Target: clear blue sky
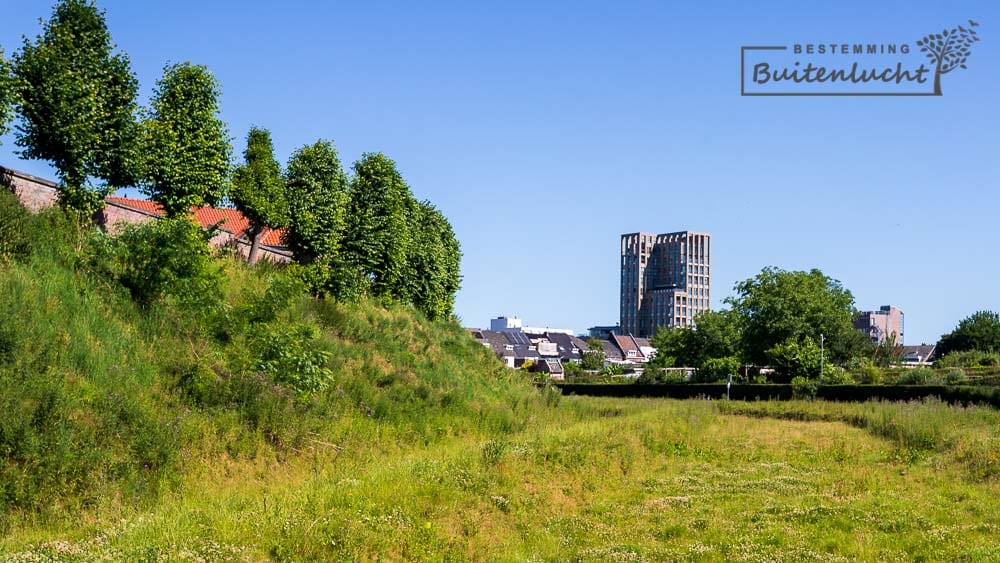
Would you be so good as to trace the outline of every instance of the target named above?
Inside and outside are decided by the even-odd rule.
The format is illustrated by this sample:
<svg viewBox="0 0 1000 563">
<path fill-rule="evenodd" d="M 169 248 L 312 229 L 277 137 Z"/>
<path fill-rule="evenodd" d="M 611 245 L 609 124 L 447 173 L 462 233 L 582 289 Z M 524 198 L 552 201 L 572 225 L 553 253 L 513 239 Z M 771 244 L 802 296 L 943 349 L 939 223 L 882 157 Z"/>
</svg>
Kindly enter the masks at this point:
<svg viewBox="0 0 1000 563">
<path fill-rule="evenodd" d="M 713 298 L 717 308 L 736 282 L 769 265 L 790 269 L 818 268 L 846 284 L 863 310 L 891 303 L 905 310 L 907 343 L 931 342 L 977 308 L 999 310 L 1000 104 L 1000 10 L 995 2 L 655 2 L 473 3 L 124 1 L 102 0 L 116 43 L 129 53 L 146 98 L 166 61 L 208 64 L 223 84 L 223 111 L 239 150 L 251 124 L 271 128 L 281 161 L 295 148 L 321 137 L 335 140 L 347 165 L 366 151 L 383 151 L 395 160 L 418 197 L 430 199 L 449 216 L 463 245 L 463 287 L 456 307 L 466 326 L 483 326 L 496 314 L 520 315 L 528 324 L 584 329 L 594 324 L 614 324 L 618 320 L 619 236 L 622 232 L 697 230 L 714 234 Z M 827 41 L 909 41 L 971 19 L 983 23 L 967 69 L 944 76 L 944 96 L 937 98 L 740 98 L 739 46 Z M 4 1 L 0 43 L 8 54 L 50 14 L 49 1 Z M 51 178 L 46 163 L 17 161 L 10 135 L 0 148 L 0 163 Z"/>
</svg>

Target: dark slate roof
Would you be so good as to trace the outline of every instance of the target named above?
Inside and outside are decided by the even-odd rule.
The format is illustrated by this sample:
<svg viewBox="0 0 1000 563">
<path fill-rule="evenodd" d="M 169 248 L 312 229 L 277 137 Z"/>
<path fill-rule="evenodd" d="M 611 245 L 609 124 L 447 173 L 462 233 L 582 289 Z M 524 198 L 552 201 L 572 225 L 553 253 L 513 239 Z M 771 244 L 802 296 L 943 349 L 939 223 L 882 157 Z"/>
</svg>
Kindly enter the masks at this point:
<svg viewBox="0 0 1000 563">
<path fill-rule="evenodd" d="M 550 342 L 554 343 L 558 346 L 559 356 L 561 360 L 581 360 L 583 351 L 588 349 L 587 344 L 577 337 L 562 333 L 546 333 L 546 337 Z M 577 352 L 572 352 L 575 347 Z"/>
<path fill-rule="evenodd" d="M 899 347 L 900 354 L 904 356 L 916 354 L 920 356 L 925 361 L 930 361 L 934 357 L 936 349 L 935 345 L 905 345 Z"/>
<path fill-rule="evenodd" d="M 622 352 L 616 344 L 608 340 L 601 340 L 601 344 L 606 358 L 610 360 L 622 360 L 623 356 Z"/>
</svg>

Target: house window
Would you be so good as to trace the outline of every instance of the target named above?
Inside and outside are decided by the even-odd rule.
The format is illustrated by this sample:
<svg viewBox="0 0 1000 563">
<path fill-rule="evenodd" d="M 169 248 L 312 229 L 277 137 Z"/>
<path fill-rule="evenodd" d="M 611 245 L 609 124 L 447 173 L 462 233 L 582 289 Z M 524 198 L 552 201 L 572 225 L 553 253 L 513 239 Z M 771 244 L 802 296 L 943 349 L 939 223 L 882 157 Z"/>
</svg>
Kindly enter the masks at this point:
<svg viewBox="0 0 1000 563">
<path fill-rule="evenodd" d="M 511 351 L 514 349 L 513 345 L 508 344 L 506 345 L 505 346 L 505 350 L 510 351 Z"/>
<path fill-rule="evenodd" d="M 627 352 L 627 356 L 631 358 L 636 356 L 636 351 L 632 350 L 628 350 Z"/>
</svg>

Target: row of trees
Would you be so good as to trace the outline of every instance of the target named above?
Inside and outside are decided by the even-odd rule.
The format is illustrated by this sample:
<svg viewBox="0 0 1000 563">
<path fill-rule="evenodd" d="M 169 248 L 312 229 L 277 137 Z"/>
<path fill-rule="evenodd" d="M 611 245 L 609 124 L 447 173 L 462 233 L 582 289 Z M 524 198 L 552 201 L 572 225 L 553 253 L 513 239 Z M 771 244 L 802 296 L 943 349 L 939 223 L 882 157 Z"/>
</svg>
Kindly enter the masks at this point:
<svg viewBox="0 0 1000 563">
<path fill-rule="evenodd" d="M 712 379 L 735 373 L 741 365 L 771 366 L 782 377 L 802 376 L 812 378 L 819 376 L 824 353 L 827 365 L 847 366 L 867 364 L 885 367 L 901 360 L 896 340 L 892 336 L 875 347 L 863 333 L 852 327 L 857 315 L 852 294 L 837 281 L 818 271 L 788 271 L 766 267 L 761 273 L 736 285 L 735 296 L 726 299 L 727 308 L 700 314 L 693 328 L 662 329 L 655 336 L 652 343 L 659 353 L 650 365 L 654 367 L 696 367 Z M 943 336 L 937 346 L 937 358 L 953 357 L 947 364 L 992 365 L 1000 351 L 1000 313 L 980 311 L 961 321 L 953 331 Z"/>
<path fill-rule="evenodd" d="M 652 340 L 659 353 L 653 362 L 654 367 L 684 366 L 697 368 L 713 373 L 733 373 L 742 364 L 767 365 L 773 367 L 781 376 L 819 376 L 822 346 L 828 363 L 845 364 L 856 358 L 871 357 L 873 347 L 865 336 L 852 327 L 857 313 L 852 294 L 837 281 L 818 271 L 787 271 L 775 268 L 766 268 L 756 276 L 735 286 L 736 295 L 727 299 L 728 308 L 701 314 L 696 320 L 696 328 L 661 329 Z"/>
<path fill-rule="evenodd" d="M 92 0 L 60 0 L 39 36 L 24 43 L 8 64 L 0 50 L 0 134 L 17 113 L 16 142 L 23 158 L 49 160 L 57 170 L 60 205 L 88 217 L 103 206 L 103 199 L 117 188 L 135 186 L 162 205 L 168 219 L 187 215 L 193 206 L 216 205 L 228 198 L 251 222 L 251 262 L 256 261 L 264 228 L 284 228 L 301 273 L 316 292 L 344 298 L 368 294 L 381 299 L 412 303 L 433 319 L 449 316 L 459 284 L 460 247 L 446 218 L 428 202 L 416 201 L 393 161 L 378 153 L 364 155 L 346 175 L 332 142 L 321 140 L 296 150 L 284 171 L 276 160 L 269 131 L 257 128 L 250 130 L 243 163 L 233 168 L 230 134 L 219 115 L 220 84 L 206 67 L 189 63 L 168 65 L 157 83 L 148 108 L 140 108 L 136 102 L 139 85 L 126 54 L 116 51 L 102 13 Z"/>
</svg>

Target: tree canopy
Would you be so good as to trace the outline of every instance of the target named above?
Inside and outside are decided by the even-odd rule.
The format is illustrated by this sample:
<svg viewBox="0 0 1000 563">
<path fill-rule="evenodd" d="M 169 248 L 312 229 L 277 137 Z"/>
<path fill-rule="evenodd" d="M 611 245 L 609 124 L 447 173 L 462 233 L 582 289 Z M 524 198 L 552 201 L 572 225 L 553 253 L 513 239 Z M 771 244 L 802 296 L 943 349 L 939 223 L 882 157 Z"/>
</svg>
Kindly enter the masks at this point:
<svg viewBox="0 0 1000 563">
<path fill-rule="evenodd" d="M 280 166 L 275 158 L 271 136 L 268 130 L 252 127 L 248 135 L 247 147 L 244 153 L 245 163 L 235 169 L 229 196 L 233 203 L 249 221 L 252 243 L 248 259 L 251 264 L 256 262 L 262 234 L 265 227 L 278 228 L 285 226 L 288 221 L 288 204 L 286 198 L 284 181 Z"/>
<path fill-rule="evenodd" d="M 774 351 L 786 352 L 789 346 L 799 346 L 808 341 L 818 345 L 821 334 L 825 337 L 828 357 L 835 362 L 843 362 L 864 352 L 870 344 L 862 333 L 853 328 L 853 321 L 857 314 L 852 293 L 843 287 L 840 282 L 825 275 L 820 270 L 802 271 L 789 271 L 768 267 L 755 277 L 736 284 L 736 296 L 726 299 L 740 319 L 743 352 L 748 360 L 758 365 L 766 365 L 774 359 Z M 779 345 L 784 348 L 776 350 Z"/>
<path fill-rule="evenodd" d="M 135 171 L 136 97 L 138 82 L 130 69 L 129 58 L 123 53 L 115 54 L 103 12 L 90 0 L 61 0 L 56 5 L 41 34 L 32 41 L 25 38 L 22 48 L 14 57 L 14 70 L 17 110 L 20 116 L 16 139 L 22 158 L 48 160 L 55 166 L 60 182 L 59 193 L 61 205 L 89 214 L 102 206 L 104 197 L 114 188 L 133 184 Z M 87 185 L 90 178 L 101 179 L 105 185 L 95 188 Z"/>
<path fill-rule="evenodd" d="M 411 298 L 414 306 L 432 320 L 438 320 L 446 318 L 452 313 L 455 295 L 460 285 L 460 276 L 459 267 L 461 255 L 460 246 L 448 221 L 433 205 L 425 201 L 417 204 L 413 211 L 411 226 L 413 233 L 408 260 Z"/>
<path fill-rule="evenodd" d="M 165 67 L 163 76 L 158 82 L 151 104 L 151 113 L 142 124 L 143 166 L 143 191 L 162 205 L 168 217 L 187 214 L 192 206 L 216 205 L 225 193 L 232 151 L 226 125 L 218 116 L 220 88 L 216 79 L 205 66 L 180 63 Z"/>
<path fill-rule="evenodd" d="M 409 188 L 398 171 L 395 162 L 380 153 L 366 153 L 354 165 L 354 174 L 350 189 L 349 221 L 345 243 L 346 250 L 355 258 L 364 275 L 371 279 L 371 294 L 377 298 L 406 302 L 410 301 L 412 288 L 407 279 L 412 233 L 410 221 L 416 205 Z"/>
<path fill-rule="evenodd" d="M 1000 314 L 992 311 L 979 311 L 960 321 L 957 327 L 951 332 L 942 336 L 937 346 L 937 357 L 943 357 L 950 353 L 974 350 L 987 353 L 1000 352 Z"/>
<path fill-rule="evenodd" d="M 310 264 L 324 257 L 329 258 L 336 256 L 340 250 L 346 227 L 346 218 L 348 199 L 348 181 L 332 141 L 318 140 L 313 144 L 302 147 L 295 151 L 289 160 L 287 168 L 286 196 L 289 212 L 289 223 L 285 233 L 285 242 L 299 263 Z"/>
<path fill-rule="evenodd" d="M 671 329 L 663 326 L 652 339 L 652 346 L 657 349 L 657 354 L 651 364 L 658 367 L 670 367 L 675 366 L 700 368 L 707 360 L 739 356 L 740 352 L 740 319 L 732 309 L 720 311 L 707 311 L 696 316 L 694 328 L 682 327 Z"/>
<path fill-rule="evenodd" d="M 12 117 L 12 112 L 14 89 L 14 85 L 13 78 L 11 74 L 11 65 L 4 57 L 3 49 L 0 47 L 0 136 L 5 135 L 9 130 L 9 123 Z"/>
</svg>

